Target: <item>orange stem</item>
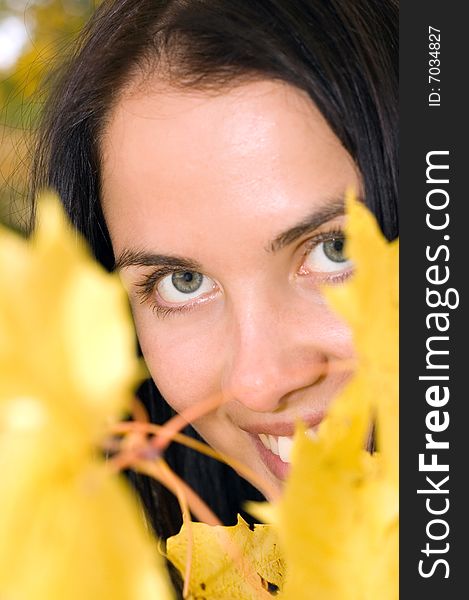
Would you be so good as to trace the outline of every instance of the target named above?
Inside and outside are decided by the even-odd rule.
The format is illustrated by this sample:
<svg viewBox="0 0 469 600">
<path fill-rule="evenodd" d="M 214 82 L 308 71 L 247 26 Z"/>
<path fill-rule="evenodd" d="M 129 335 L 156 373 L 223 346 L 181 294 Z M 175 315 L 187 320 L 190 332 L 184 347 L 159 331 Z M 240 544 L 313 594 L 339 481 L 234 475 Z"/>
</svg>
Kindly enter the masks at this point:
<svg viewBox="0 0 469 600">
<path fill-rule="evenodd" d="M 167 481 L 171 481 L 176 492 L 182 515 L 183 523 L 186 526 L 188 539 L 186 564 L 185 566 L 184 575 L 183 598 L 188 597 L 192 563 L 194 542 L 191 517 L 187 499 L 184 490 L 177 479 L 173 477 L 173 473 L 172 471 L 163 460 L 157 462 L 157 464 L 160 470 L 163 474 Z"/>
<path fill-rule="evenodd" d="M 161 426 L 160 434 L 161 444 L 160 448 L 163 450 L 180 430 L 200 417 L 208 414 L 222 405 L 226 401 L 217 394 L 216 396 L 207 398 L 202 401 L 195 404 L 186 409 L 180 414 L 174 416 Z"/>
<path fill-rule="evenodd" d="M 131 411 L 134 421 L 144 422 L 148 423 L 150 421 L 148 413 L 145 407 L 141 401 L 135 396 L 132 401 Z"/>
<path fill-rule="evenodd" d="M 236 459 L 223 454 L 217 451 L 200 441 L 181 433 L 173 433 L 173 441 L 174 441 L 191 448 L 222 462 L 226 463 L 240 473 L 244 478 L 249 480 L 267 497 L 273 500 L 279 498 L 279 493 L 275 487 L 271 485 L 268 481 L 260 477 L 251 469 Z M 133 431 L 144 431 L 147 433 L 153 433 L 159 436 L 163 426 L 148 423 L 125 422 L 112 425 L 113 433 L 127 433 Z M 154 447 L 159 448 L 159 445 L 153 443 Z M 127 459 L 125 468 L 130 464 Z"/>
<path fill-rule="evenodd" d="M 195 515 L 197 519 L 210 525 L 221 525 L 222 523 L 209 507 L 206 504 L 177 474 L 170 470 L 169 466 L 165 462 L 161 457 L 157 462 L 141 461 L 132 467 L 144 474 L 149 475 L 157 479 L 167 487 L 177 496 L 177 491 L 175 485 L 177 482 L 187 499 L 187 502 L 191 512 Z M 172 475 L 167 475 L 169 470 Z M 163 464 L 167 468 L 161 468 Z"/>
</svg>

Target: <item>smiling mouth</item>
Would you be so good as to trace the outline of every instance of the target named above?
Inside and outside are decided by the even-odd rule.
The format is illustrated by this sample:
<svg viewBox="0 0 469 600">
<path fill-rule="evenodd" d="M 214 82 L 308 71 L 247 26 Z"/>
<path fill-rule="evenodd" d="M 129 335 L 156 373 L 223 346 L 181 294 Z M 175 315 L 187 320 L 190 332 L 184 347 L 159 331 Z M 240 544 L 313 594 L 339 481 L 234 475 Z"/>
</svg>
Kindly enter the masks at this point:
<svg viewBox="0 0 469 600">
<path fill-rule="evenodd" d="M 291 451 L 293 444 L 293 436 L 276 436 L 268 434 L 262 434 L 262 433 L 257 436 L 264 447 L 273 454 L 280 458 L 283 463 L 291 464 Z M 314 426 L 306 430 L 306 435 L 312 439 L 317 439 L 317 434 L 318 426 Z"/>
<path fill-rule="evenodd" d="M 252 442 L 260 460 L 277 480 L 283 481 L 287 478 L 291 465 L 291 453 L 296 426 L 296 421 L 290 419 L 286 421 L 271 423 L 250 423 L 248 427 L 241 427 L 249 437 Z M 303 433 L 312 439 L 318 438 L 318 431 L 320 424 L 325 418 L 325 411 L 318 408 L 312 413 L 300 416 L 303 422 L 303 426 L 310 425 Z"/>
</svg>

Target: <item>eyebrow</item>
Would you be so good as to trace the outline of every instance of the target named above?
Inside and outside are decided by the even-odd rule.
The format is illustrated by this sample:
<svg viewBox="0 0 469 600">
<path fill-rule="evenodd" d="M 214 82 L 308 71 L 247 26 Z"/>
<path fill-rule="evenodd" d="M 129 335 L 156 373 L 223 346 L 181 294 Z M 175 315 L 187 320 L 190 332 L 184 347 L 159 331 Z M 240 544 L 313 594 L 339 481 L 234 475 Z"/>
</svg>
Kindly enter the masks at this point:
<svg viewBox="0 0 469 600">
<path fill-rule="evenodd" d="M 339 198 L 328 202 L 318 209 L 317 209 L 297 224 L 276 236 L 268 246 L 267 250 L 274 253 L 278 251 L 300 238 L 305 234 L 313 231 L 325 223 L 337 217 L 345 214 L 345 203 L 344 198 Z"/>
<path fill-rule="evenodd" d="M 313 231 L 328 221 L 344 214 L 345 210 L 345 203 L 343 198 L 339 198 L 328 202 L 295 225 L 277 235 L 268 245 L 266 250 L 275 253 L 287 246 L 309 232 Z M 127 267 L 134 266 L 155 266 L 168 267 L 179 270 L 200 272 L 204 269 L 201 264 L 194 260 L 174 255 L 166 255 L 145 251 L 147 250 L 125 248 L 119 255 L 115 263 L 115 269 L 120 270 Z"/>
<path fill-rule="evenodd" d="M 117 258 L 114 269 L 119 270 L 131 266 L 153 266 L 157 265 L 187 271 L 195 271 L 197 272 L 202 270 L 201 264 L 194 260 L 172 255 L 165 255 L 148 252 L 143 250 L 129 249 L 124 249 Z"/>
</svg>

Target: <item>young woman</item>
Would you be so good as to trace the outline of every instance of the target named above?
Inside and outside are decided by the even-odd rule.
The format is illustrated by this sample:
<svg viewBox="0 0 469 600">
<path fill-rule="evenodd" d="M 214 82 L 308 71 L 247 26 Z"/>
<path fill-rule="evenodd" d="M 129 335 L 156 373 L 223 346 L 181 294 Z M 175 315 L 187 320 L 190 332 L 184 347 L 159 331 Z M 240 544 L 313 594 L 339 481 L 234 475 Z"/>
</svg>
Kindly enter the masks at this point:
<svg viewBox="0 0 469 600">
<path fill-rule="evenodd" d="M 156 423 L 208 397 L 224 399 L 218 409 L 199 419 L 188 430 L 217 449 L 243 462 L 272 486 L 280 488 L 288 470 L 288 455 L 296 418 L 303 418 L 313 434 L 348 375 L 328 367 L 335 361 L 354 356 L 349 329 L 327 306 L 319 292 L 323 284 L 340 285 L 354 269 L 343 250 L 343 196 L 352 186 L 375 215 L 389 240 L 397 236 L 397 2 L 390 0 L 104 0 L 85 30 L 75 54 L 58 81 L 45 112 L 34 172 L 34 192 L 44 187 L 56 188 L 73 223 L 89 241 L 98 260 L 110 270 L 118 267 L 128 290 L 140 345 L 152 377 L 139 392 Z M 263 496 L 228 467 L 173 444 L 167 452 L 169 463 L 203 496 L 226 524 L 233 524 L 244 500 Z M 176 501 L 153 481 L 134 478 L 156 531 L 163 538 L 176 532 L 181 524 Z"/>
</svg>

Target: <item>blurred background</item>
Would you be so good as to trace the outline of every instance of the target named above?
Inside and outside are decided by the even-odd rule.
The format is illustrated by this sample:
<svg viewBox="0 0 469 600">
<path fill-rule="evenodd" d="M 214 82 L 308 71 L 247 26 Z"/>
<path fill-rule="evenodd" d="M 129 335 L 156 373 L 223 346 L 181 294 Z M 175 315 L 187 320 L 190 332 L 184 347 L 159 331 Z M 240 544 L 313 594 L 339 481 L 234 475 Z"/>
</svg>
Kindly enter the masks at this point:
<svg viewBox="0 0 469 600">
<path fill-rule="evenodd" d="M 23 229 L 27 212 L 27 185 L 29 163 L 33 151 L 34 131 L 47 94 L 47 77 L 67 56 L 78 33 L 100 0 L 0 0 L 0 222 L 19 230 Z"/>
</svg>

